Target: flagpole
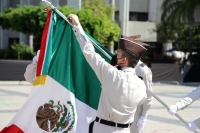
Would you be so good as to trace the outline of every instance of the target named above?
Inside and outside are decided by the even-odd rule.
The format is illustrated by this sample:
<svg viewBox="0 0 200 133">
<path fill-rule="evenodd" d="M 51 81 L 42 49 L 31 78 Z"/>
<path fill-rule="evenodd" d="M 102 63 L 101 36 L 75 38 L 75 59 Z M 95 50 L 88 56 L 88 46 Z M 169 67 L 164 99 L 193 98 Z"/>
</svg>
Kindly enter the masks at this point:
<svg viewBox="0 0 200 133">
<path fill-rule="evenodd" d="M 46 0 L 42 0 L 44 3 L 52 9 L 54 10 L 66 21 L 73 27 L 73 26 L 64 15 L 51 4 L 52 3 Z M 87 36 L 88 38 L 96 48 L 100 50 L 107 58 L 111 59 L 111 56 L 109 55 L 100 47 L 92 40 Z M 170 108 L 160 99 L 154 94 L 149 90 L 147 89 L 148 92 L 156 99 L 164 106 L 168 109 Z M 181 117 L 177 114 L 174 115 L 181 120 L 186 126 L 187 124 L 187 122 Z M 194 132 L 196 133 L 200 133 L 199 132 L 195 130 Z"/>
<path fill-rule="evenodd" d="M 51 4 L 52 3 L 46 0 L 42 0 L 42 2 L 43 2 L 52 9 L 54 10 L 66 21 L 73 27 L 73 26 L 68 20 L 66 16 L 62 14 L 59 10 L 55 9 L 57 8 L 55 7 Z M 105 56 L 111 60 L 112 57 L 109 55 L 98 45 L 91 39 L 87 36 L 86 36 L 92 43 L 94 47 L 95 47 L 102 52 Z"/>
</svg>

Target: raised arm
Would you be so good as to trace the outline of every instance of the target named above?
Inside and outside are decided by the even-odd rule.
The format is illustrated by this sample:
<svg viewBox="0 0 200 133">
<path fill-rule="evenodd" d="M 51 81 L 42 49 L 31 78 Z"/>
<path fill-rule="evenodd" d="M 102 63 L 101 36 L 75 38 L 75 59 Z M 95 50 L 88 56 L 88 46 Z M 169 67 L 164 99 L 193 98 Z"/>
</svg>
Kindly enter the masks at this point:
<svg viewBox="0 0 200 133">
<path fill-rule="evenodd" d="M 71 18 L 71 22 L 74 26 L 73 28 L 74 34 L 75 34 L 78 41 L 81 49 L 85 58 L 96 74 L 101 83 L 105 83 L 112 79 L 114 74 L 115 73 L 117 69 L 115 68 L 104 60 L 100 55 L 96 53 L 93 46 L 91 42 L 87 37 L 84 32 L 82 27 L 79 21 L 77 16 L 73 14 L 72 14 L 68 16 L 69 21 Z"/>
</svg>

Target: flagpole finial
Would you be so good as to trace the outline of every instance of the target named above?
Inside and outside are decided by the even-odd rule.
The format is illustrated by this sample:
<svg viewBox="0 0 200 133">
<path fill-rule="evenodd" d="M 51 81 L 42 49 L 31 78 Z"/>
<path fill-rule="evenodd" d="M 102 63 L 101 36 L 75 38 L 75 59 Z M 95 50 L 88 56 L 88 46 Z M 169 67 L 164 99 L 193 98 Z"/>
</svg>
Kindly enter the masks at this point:
<svg viewBox="0 0 200 133">
<path fill-rule="evenodd" d="M 49 7 L 52 9 L 56 8 L 51 4 L 52 3 L 46 0 L 42 0 L 42 2 L 43 2 Z"/>
</svg>

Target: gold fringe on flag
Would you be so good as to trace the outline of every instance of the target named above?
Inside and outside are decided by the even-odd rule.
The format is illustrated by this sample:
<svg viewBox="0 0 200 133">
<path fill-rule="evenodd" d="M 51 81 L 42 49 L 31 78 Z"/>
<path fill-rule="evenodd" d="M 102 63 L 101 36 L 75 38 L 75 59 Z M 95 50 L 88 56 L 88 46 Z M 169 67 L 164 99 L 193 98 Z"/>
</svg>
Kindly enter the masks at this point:
<svg viewBox="0 0 200 133">
<path fill-rule="evenodd" d="M 42 76 L 37 76 L 33 84 L 33 86 L 41 85 L 45 85 L 46 84 L 46 80 L 47 76 L 45 75 L 40 75 Z"/>
</svg>

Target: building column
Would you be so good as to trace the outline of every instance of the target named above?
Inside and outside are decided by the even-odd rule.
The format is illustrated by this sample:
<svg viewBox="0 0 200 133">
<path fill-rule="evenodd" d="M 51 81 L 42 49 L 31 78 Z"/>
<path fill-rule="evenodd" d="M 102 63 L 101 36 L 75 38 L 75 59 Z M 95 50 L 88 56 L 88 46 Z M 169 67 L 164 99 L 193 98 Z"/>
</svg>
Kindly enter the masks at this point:
<svg viewBox="0 0 200 133">
<path fill-rule="evenodd" d="M 115 0 L 111 0 L 111 4 L 114 8 L 115 6 Z M 115 20 L 115 10 L 113 11 L 112 20 Z"/>
<path fill-rule="evenodd" d="M 163 49 L 162 47 L 163 55 L 165 55 L 172 56 L 171 52 L 165 52 L 168 50 L 172 49 L 172 42 L 170 41 L 166 41 L 168 42 L 163 43 Z"/>
<path fill-rule="evenodd" d="M 28 44 L 28 36 L 26 34 L 20 33 L 19 34 L 19 43 L 22 44 L 20 43 Z M 23 2 L 25 1 L 21 0 L 20 1 L 20 6 L 23 7 L 25 5 L 27 4 Z"/>
<path fill-rule="evenodd" d="M 114 45 L 108 45 L 108 48 L 110 52 L 114 54 Z M 109 2 L 114 8 L 115 6 L 115 0 L 109 0 Z M 115 20 L 114 16 L 115 18 L 115 11 L 113 11 L 112 20 L 114 21 Z"/>
<path fill-rule="evenodd" d="M 81 9 L 81 4 L 82 0 L 67 0 L 67 5 L 70 7 L 74 7 L 76 9 Z"/>
<path fill-rule="evenodd" d="M 119 6 L 120 4 L 119 11 L 119 17 L 121 32 L 121 34 L 126 35 L 128 35 L 128 29 L 127 31 L 129 19 L 129 12 L 130 0 L 119 0 Z"/>
<path fill-rule="evenodd" d="M 2 41 L 3 36 L 2 31 L 3 33 L 3 30 L 0 26 L 0 49 L 3 49 L 3 39 Z M 3 11 L 2 7 L 3 9 L 3 1 L 1 0 L 0 3 L 0 13 L 4 12 Z"/>
<path fill-rule="evenodd" d="M 149 0 L 149 11 L 148 20 L 152 22 L 155 22 L 156 21 L 156 17 L 157 5 L 157 0 Z"/>
<path fill-rule="evenodd" d="M 34 49 L 33 45 L 33 41 L 34 37 L 32 34 L 28 36 L 28 44 L 31 49 Z M 27 0 L 27 5 L 33 5 L 33 0 Z"/>
<path fill-rule="evenodd" d="M 2 41 L 1 47 L 2 45 L 1 49 L 8 49 L 9 47 L 9 36 L 8 38 L 9 33 L 8 29 L 3 30 L 2 28 L 2 35 L 1 36 L 2 38 L 1 43 Z M 3 12 L 4 9 L 8 7 L 9 7 L 9 1 L 7 0 L 1 0 L 1 11 Z"/>
</svg>

